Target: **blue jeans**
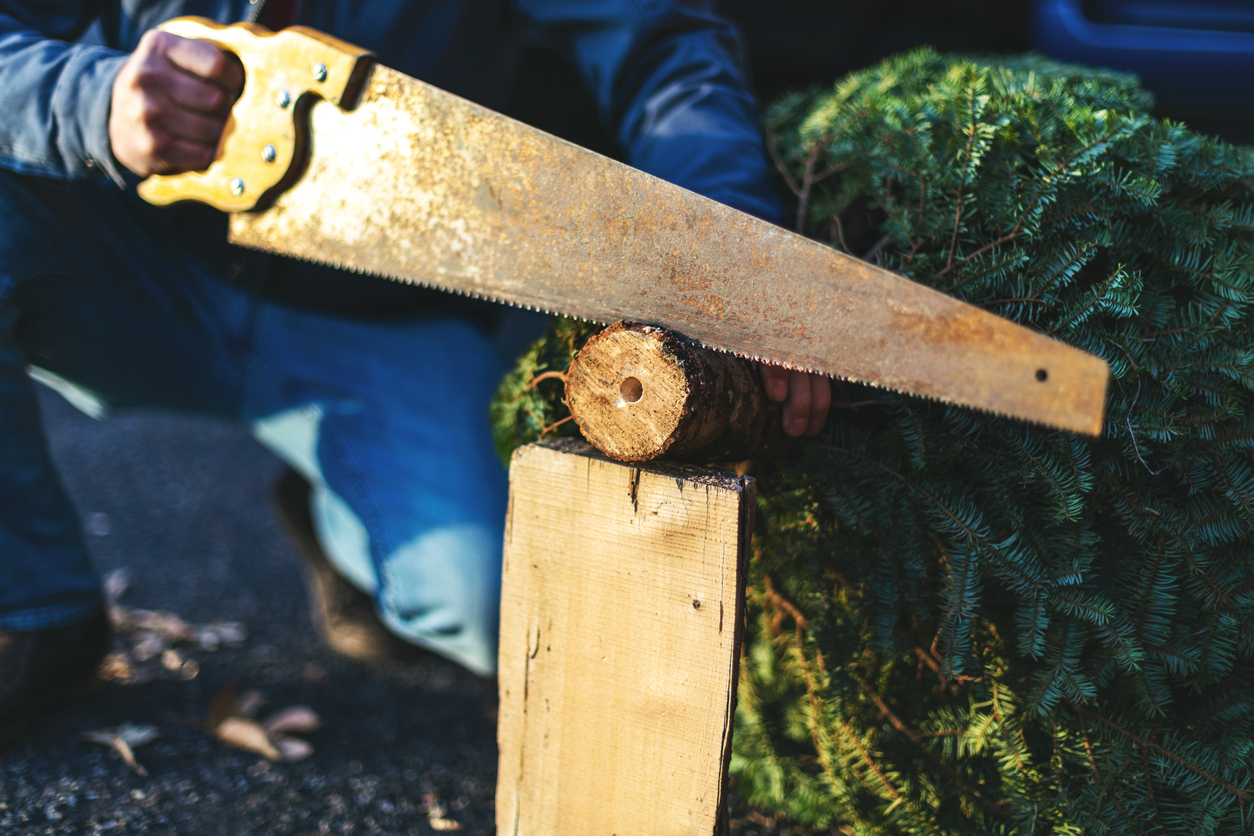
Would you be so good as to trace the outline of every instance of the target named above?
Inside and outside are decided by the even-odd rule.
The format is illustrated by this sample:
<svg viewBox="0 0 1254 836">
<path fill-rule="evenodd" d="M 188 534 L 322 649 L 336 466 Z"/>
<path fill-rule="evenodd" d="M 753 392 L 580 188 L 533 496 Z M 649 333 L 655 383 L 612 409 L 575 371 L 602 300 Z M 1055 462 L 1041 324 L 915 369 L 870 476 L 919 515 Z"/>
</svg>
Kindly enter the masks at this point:
<svg viewBox="0 0 1254 836">
<path fill-rule="evenodd" d="M 198 411 L 244 422 L 256 438 L 304 475 L 314 486 L 312 505 L 317 533 L 332 562 L 356 585 L 374 596 L 379 614 L 392 631 L 486 676 L 495 671 L 502 534 L 506 505 L 506 476 L 492 449 L 486 406 L 507 362 L 491 336 L 463 319 L 448 317 L 376 321 L 333 316 L 271 302 L 225 281 L 210 264 L 162 232 L 167 215 L 110 186 L 61 184 L 0 172 L 0 631 L 50 628 L 82 619 L 101 606 L 100 582 L 87 554 L 76 514 L 63 491 L 48 455 L 30 372 L 90 411 L 139 406 Z M 244 255 L 242 260 L 263 271 L 268 258 Z"/>
</svg>

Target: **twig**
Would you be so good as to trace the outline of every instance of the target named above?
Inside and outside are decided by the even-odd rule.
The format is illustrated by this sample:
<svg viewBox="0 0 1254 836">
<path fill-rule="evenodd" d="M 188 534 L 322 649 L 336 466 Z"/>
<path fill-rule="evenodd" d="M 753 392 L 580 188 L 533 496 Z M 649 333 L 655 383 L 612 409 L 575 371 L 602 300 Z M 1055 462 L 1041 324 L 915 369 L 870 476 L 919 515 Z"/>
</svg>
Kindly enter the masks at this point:
<svg viewBox="0 0 1254 836">
<path fill-rule="evenodd" d="M 1016 225 L 1010 233 L 971 253 L 963 257 L 958 263 L 964 263 L 1002 244 L 1006 243 L 1015 239 L 1020 230 L 1020 226 Z M 953 260 L 951 251 L 949 261 L 946 267 L 933 275 L 932 280 L 933 281 L 949 273 L 956 265 Z"/>
<path fill-rule="evenodd" d="M 1143 747 L 1141 751 L 1145 773 L 1145 781 L 1149 799 L 1154 810 L 1156 821 L 1160 827 L 1165 828 L 1161 815 L 1153 783 L 1151 771 L 1151 766 L 1147 752 Z"/>
<path fill-rule="evenodd" d="M 539 435 L 539 439 L 543 439 L 549 432 L 569 421 L 573 420 L 574 416 L 569 414 L 568 416 L 553 423 L 543 429 Z"/>
<path fill-rule="evenodd" d="M 798 195 L 799 200 L 795 230 L 799 234 L 803 233 L 811 188 L 814 183 L 814 168 L 817 162 L 822 146 L 822 139 L 813 145 L 807 158 L 804 180 Z"/>
<path fill-rule="evenodd" d="M 812 182 L 817 184 L 831 176 L 840 172 L 850 167 L 855 161 L 851 160 L 830 167 L 826 169 L 821 173 L 813 176 Z"/>
<path fill-rule="evenodd" d="M 889 236 L 885 235 L 866 253 L 860 259 L 864 261 L 869 261 L 885 247 L 891 240 Z"/>
<path fill-rule="evenodd" d="M 852 401 L 832 400 L 830 404 L 833 408 L 847 409 L 855 411 L 862 407 L 879 406 L 883 405 L 883 401 L 872 400 L 858 401 L 854 402 Z"/>
<path fill-rule="evenodd" d="M 1044 304 L 1043 301 L 1034 296 L 1032 297 L 1015 297 L 996 299 L 980 302 L 969 303 L 981 308 L 989 308 L 1007 304 L 1020 303 L 1033 303 Z"/>
<path fill-rule="evenodd" d="M 940 674 L 940 667 L 939 663 L 933 655 L 928 651 L 916 645 L 913 650 L 920 660 L 925 665 L 938 675 Z"/>
<path fill-rule="evenodd" d="M 862 678 L 855 675 L 855 679 L 866 693 L 872 700 L 883 715 L 895 729 L 907 737 L 914 744 L 922 746 L 923 738 L 906 724 L 891 708 L 877 692 Z"/>
<path fill-rule="evenodd" d="M 1146 740 L 1133 732 L 1102 716 L 1088 711 L 1078 704 L 1067 703 L 1080 718 L 1089 717 L 1139 745 L 1144 749 L 1150 750 L 1165 757 L 1180 766 L 1192 772 L 1210 783 L 1235 795 L 1240 804 L 1254 803 L 1254 793 L 1240 789 L 1197 765 L 1163 747 Z"/>
<path fill-rule="evenodd" d="M 850 253 L 850 249 L 844 237 L 843 230 L 843 224 L 838 214 L 831 217 L 835 229 L 843 252 Z"/>
<path fill-rule="evenodd" d="M 960 227 L 962 212 L 963 186 L 959 186 L 956 196 L 957 201 L 953 231 L 947 261 L 946 272 L 952 267 L 956 248 L 956 242 Z M 964 172 L 969 164 L 977 132 L 977 125 L 974 111 L 975 107 L 973 95 L 972 106 L 972 121 L 970 134 L 963 164 Z"/>
<path fill-rule="evenodd" d="M 551 370 L 535 376 L 530 380 L 524 390 L 526 391 L 536 387 L 541 382 L 545 380 L 552 379 L 560 380 L 565 383 L 567 376 L 565 372 Z"/>
<path fill-rule="evenodd" d="M 774 164 L 795 196 L 800 197 L 801 191 L 779 155 L 776 140 L 774 129 L 768 129 L 766 133 L 766 138 L 768 150 Z"/>
<path fill-rule="evenodd" d="M 1137 458 L 1152 476 L 1156 476 L 1164 470 L 1161 468 L 1157 471 L 1153 470 L 1145 461 L 1141 454 L 1131 422 L 1131 415 L 1139 398 L 1141 387 L 1141 381 L 1138 381 L 1138 388 L 1131 405 L 1129 406 L 1126 421 L 1131 441 L 1132 441 Z"/>
<path fill-rule="evenodd" d="M 795 605 L 776 590 L 771 578 L 767 576 L 764 581 L 764 596 L 769 599 L 771 603 L 786 611 L 793 618 L 798 629 L 805 630 L 808 626 L 808 620 Z"/>
<path fill-rule="evenodd" d="M 906 801 L 900 793 L 886 776 L 874 762 L 867 751 L 861 746 L 853 730 L 845 721 L 841 720 L 838 725 L 846 734 L 849 740 L 859 753 L 863 761 L 876 775 L 884 787 L 900 802 Z"/>
</svg>

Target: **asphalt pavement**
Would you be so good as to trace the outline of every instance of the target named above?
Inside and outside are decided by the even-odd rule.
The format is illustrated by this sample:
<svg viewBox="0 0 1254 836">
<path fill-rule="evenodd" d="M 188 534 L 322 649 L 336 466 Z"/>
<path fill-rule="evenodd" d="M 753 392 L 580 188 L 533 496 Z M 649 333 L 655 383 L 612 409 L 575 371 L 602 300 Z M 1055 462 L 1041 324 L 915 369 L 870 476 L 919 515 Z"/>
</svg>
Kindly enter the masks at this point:
<svg viewBox="0 0 1254 836">
<path fill-rule="evenodd" d="M 0 755 L 0 834 L 7 836 L 90 834 L 179 834 L 183 836 L 350 833 L 355 834 L 494 833 L 496 685 L 435 656 L 372 668 L 342 659 L 321 646 L 310 620 L 298 559 L 270 508 L 269 491 L 283 466 L 241 428 L 215 419 L 149 412 L 124 413 L 93 421 L 40 386 L 49 446 L 85 527 L 91 551 L 101 573 L 126 568 L 131 585 L 119 602 L 129 607 L 172 612 L 188 623 L 241 622 L 248 632 L 241 644 L 208 650 L 186 642 L 175 647 L 183 664 L 172 671 L 151 658 L 130 682 L 112 682 L 60 705 Z M 321 717 L 322 729 L 306 737 L 313 755 L 294 763 L 275 762 L 224 744 L 205 730 L 213 698 L 232 688 L 264 695 L 259 720 L 287 706 L 307 705 Z M 160 737 L 133 750 L 141 775 L 114 750 L 82 739 L 83 735 L 128 724 L 154 726 Z M 732 834 L 809 834 L 732 800 Z"/>
<path fill-rule="evenodd" d="M 211 419 L 155 413 L 121 414 L 95 422 L 46 390 L 41 396 L 50 445 L 67 488 L 87 526 L 90 549 L 101 571 L 126 567 L 131 586 L 120 602 L 132 607 L 172 611 L 188 622 L 240 621 L 248 636 L 238 648 L 178 648 L 196 666 L 173 674 L 156 665 L 160 678 L 138 684 L 111 684 L 59 707 L 0 756 L 0 834 L 231 834 L 294 833 L 415 834 L 454 830 L 468 834 L 494 833 L 496 686 L 440 659 L 366 668 L 323 649 L 311 625 L 299 565 L 270 508 L 268 493 L 282 466 L 241 428 Z M 202 729 L 213 696 L 238 679 L 267 698 L 258 716 L 291 705 L 308 705 L 320 715 L 324 727 L 307 738 L 315 752 L 299 763 L 271 763 L 254 754 L 224 745 Z M 114 750 L 81 740 L 82 734 L 127 723 L 156 725 L 160 738 L 133 751 L 146 777 L 129 768 Z"/>
</svg>

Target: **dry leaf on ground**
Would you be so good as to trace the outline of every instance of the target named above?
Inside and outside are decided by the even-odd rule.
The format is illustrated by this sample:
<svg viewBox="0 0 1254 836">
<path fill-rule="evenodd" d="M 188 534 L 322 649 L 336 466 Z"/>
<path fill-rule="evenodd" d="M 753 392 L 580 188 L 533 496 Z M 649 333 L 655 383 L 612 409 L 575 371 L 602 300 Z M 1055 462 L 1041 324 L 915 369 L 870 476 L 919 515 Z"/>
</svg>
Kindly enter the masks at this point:
<svg viewBox="0 0 1254 836">
<path fill-rule="evenodd" d="M 243 683 L 235 679 L 214 696 L 206 720 L 206 727 L 219 739 L 228 744 L 254 752 L 272 761 L 292 762 L 309 757 L 313 752 L 313 746 L 305 740 L 290 736 L 290 732 L 311 733 L 321 728 L 320 716 L 308 706 L 291 706 L 275 712 L 262 724 L 252 719 L 266 699 L 256 690 L 243 690 Z"/>
<path fill-rule="evenodd" d="M 456 821 L 445 817 L 446 811 L 444 807 L 433 792 L 429 792 L 423 795 L 429 826 L 435 831 L 456 831 L 461 829 L 462 825 Z"/>
<path fill-rule="evenodd" d="M 275 745 L 282 755 L 282 760 L 286 762 L 293 762 L 305 759 L 313 754 L 313 745 L 302 739 L 283 735 L 275 740 Z"/>
<path fill-rule="evenodd" d="M 186 679 L 193 679 L 199 674 L 199 663 L 176 649 L 176 645 L 186 644 L 203 651 L 215 651 L 224 646 L 238 646 L 246 640 L 247 630 L 241 622 L 215 621 L 202 624 L 189 623 L 173 612 L 126 607 L 118 602 L 130 586 L 126 569 L 117 569 L 106 574 L 103 581 L 108 613 L 122 647 L 111 655 L 99 674 L 106 680 L 124 683 L 140 683 L 165 676 L 164 670 Z M 161 664 L 145 665 L 156 658 Z"/>
<path fill-rule="evenodd" d="M 255 752 L 272 761 L 280 761 L 284 758 L 264 730 L 257 722 L 243 717 L 234 716 L 226 718 L 214 728 L 214 734 L 221 740 L 233 746 Z"/>
<path fill-rule="evenodd" d="M 104 728 L 85 733 L 80 737 L 85 741 L 99 744 L 113 749 L 131 769 L 141 776 L 147 776 L 147 770 L 136 760 L 133 750 L 150 742 L 160 736 L 157 727 L 150 725 L 125 723 L 113 728 Z"/>
<path fill-rule="evenodd" d="M 249 689 L 241 694 L 238 698 L 235 713 L 248 718 L 255 718 L 261 707 L 265 704 L 266 700 L 265 696 L 260 692 L 254 689 Z"/>
<path fill-rule="evenodd" d="M 299 733 L 306 734 L 318 731 L 321 727 L 320 717 L 314 710 L 306 706 L 297 705 L 283 709 L 270 716 L 263 724 L 267 732 L 273 735 L 278 734 Z"/>
</svg>

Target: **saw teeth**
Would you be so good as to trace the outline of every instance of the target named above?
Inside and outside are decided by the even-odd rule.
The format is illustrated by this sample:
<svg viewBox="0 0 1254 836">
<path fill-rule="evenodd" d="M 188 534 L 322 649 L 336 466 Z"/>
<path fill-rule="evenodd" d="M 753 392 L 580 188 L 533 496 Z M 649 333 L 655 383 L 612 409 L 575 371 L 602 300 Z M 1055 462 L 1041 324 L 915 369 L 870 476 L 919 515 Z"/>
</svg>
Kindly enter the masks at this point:
<svg viewBox="0 0 1254 836">
<path fill-rule="evenodd" d="M 1006 418 L 1048 430 L 1055 430 L 1048 424 L 1020 416 L 1013 416 L 966 403 L 958 404 L 954 400 L 936 396 L 906 392 L 872 382 L 859 380 L 753 354 L 749 354 L 729 349 L 701 344 L 706 348 L 752 361 L 813 374 L 821 374 L 833 380 L 858 384 L 880 391 L 889 392 L 925 402 L 971 410 L 983 415 L 1000 418 Z M 579 316 L 566 315 L 541 307 L 499 298 L 492 295 L 444 287 L 431 282 L 410 279 L 393 274 L 374 273 L 358 267 L 257 247 L 262 251 L 355 274 L 376 276 L 407 285 L 446 292 L 460 296 L 482 300 L 552 316 L 566 316 L 571 319 L 606 326 L 610 323 Z"/>
</svg>

